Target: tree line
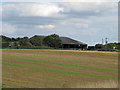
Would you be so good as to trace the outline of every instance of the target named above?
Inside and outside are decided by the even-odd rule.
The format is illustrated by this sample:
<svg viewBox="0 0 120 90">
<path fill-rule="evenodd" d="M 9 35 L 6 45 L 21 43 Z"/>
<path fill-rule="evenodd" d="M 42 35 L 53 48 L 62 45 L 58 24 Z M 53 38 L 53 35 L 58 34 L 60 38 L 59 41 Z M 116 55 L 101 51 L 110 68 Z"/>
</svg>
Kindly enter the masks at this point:
<svg viewBox="0 0 120 90">
<path fill-rule="evenodd" d="M 115 43 L 109 43 L 104 45 L 104 48 L 109 49 L 119 49 L 120 51 L 120 43 L 113 42 Z"/>
<path fill-rule="evenodd" d="M 40 38 L 40 37 L 36 35 L 30 38 L 29 37 L 25 37 L 19 38 L 21 37 L 15 38 L 12 37 L 12 38 L 1 35 L 0 38 L 0 43 L 1 41 L 0 48 L 5 48 L 20 49 L 48 49 L 53 48 L 57 49 L 61 47 L 62 47 L 62 42 L 59 36 L 60 35 L 54 34 L 50 34 L 52 35 L 49 35 L 43 38 Z M 117 42 L 113 43 L 109 43 L 101 46 L 101 45 L 99 46 L 99 43 L 97 47 L 101 47 L 100 48 L 100 49 L 98 48 L 98 50 L 106 51 L 117 50 L 119 49 L 120 51 L 120 43 L 116 43 Z"/>
<path fill-rule="evenodd" d="M 30 38 L 26 37 L 20 38 L 21 37 L 15 38 L 11 38 L 1 35 L 0 38 L 2 42 L 2 48 L 8 48 L 23 49 L 33 49 L 48 48 L 57 48 L 61 47 L 62 43 L 61 39 L 60 39 L 59 35 L 55 34 L 51 34 L 53 35 L 49 35 L 43 38 L 43 39 L 38 36 L 36 36 L 36 35 Z"/>
</svg>

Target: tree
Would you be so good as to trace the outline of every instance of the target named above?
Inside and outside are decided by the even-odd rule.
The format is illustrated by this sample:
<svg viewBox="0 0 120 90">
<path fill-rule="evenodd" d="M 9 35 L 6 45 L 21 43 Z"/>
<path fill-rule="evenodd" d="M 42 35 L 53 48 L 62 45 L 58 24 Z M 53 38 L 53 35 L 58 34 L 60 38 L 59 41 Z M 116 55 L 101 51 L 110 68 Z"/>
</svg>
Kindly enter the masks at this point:
<svg viewBox="0 0 120 90">
<path fill-rule="evenodd" d="M 16 41 L 16 39 L 12 37 L 11 40 L 11 41 L 15 42 L 13 41 Z"/>
<path fill-rule="evenodd" d="M 2 37 L 2 42 L 10 42 L 11 40 L 11 38 L 5 36 L 0 36 L 1 37 Z"/>
<path fill-rule="evenodd" d="M 19 42 L 20 46 L 23 48 L 31 48 L 32 46 L 33 45 L 29 42 L 29 38 L 27 37 L 22 38 Z"/>
<path fill-rule="evenodd" d="M 19 37 L 15 39 L 17 40 L 15 41 L 20 41 L 22 39 Z"/>
<path fill-rule="evenodd" d="M 59 48 L 60 47 L 62 43 L 61 40 L 58 35 L 54 34 L 53 34 L 51 35 L 50 35 L 44 38 L 43 41 L 44 45 L 46 45 L 50 47 Z"/>
<path fill-rule="evenodd" d="M 0 38 L 1 41 L 0 42 L 1 46 L 0 44 L 0 48 L 5 48 L 9 47 L 9 43 L 11 40 L 11 38 L 1 35 Z"/>
<path fill-rule="evenodd" d="M 41 38 L 37 37 L 39 36 L 35 36 L 31 38 L 30 39 L 30 43 L 35 46 L 41 46 L 42 45 L 42 41 Z"/>
<path fill-rule="evenodd" d="M 115 43 L 117 42 L 113 43 L 109 43 L 103 46 L 105 47 L 105 48 L 109 50 L 113 49 L 114 46 L 116 50 L 117 49 L 120 49 L 120 43 Z"/>
</svg>

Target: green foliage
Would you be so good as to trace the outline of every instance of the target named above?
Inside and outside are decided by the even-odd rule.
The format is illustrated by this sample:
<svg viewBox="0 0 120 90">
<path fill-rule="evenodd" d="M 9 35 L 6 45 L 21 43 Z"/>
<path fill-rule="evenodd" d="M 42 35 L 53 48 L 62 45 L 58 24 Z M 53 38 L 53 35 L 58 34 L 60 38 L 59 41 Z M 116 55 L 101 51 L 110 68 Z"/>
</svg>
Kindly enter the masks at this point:
<svg viewBox="0 0 120 90">
<path fill-rule="evenodd" d="M 27 37 L 22 38 L 19 42 L 20 46 L 17 48 L 25 48 L 25 49 L 33 47 L 31 46 L 33 45 L 29 42 L 29 38 Z"/>
<path fill-rule="evenodd" d="M 54 34 L 53 34 L 51 35 L 50 35 L 44 38 L 43 43 L 45 45 L 49 46 L 50 47 L 59 48 L 60 47 L 62 43 L 61 40 L 58 35 Z"/>
<path fill-rule="evenodd" d="M 11 38 L 11 40 L 12 42 L 17 41 L 16 38 Z"/>
<path fill-rule="evenodd" d="M 39 36 L 35 36 L 31 38 L 30 39 L 30 43 L 34 46 L 42 46 L 42 42 L 41 38 L 37 37 Z"/>
<path fill-rule="evenodd" d="M 52 47 L 44 46 L 42 43 L 42 39 L 37 36 L 35 36 L 29 39 L 30 38 L 26 37 L 20 38 L 21 37 L 15 38 L 11 38 L 4 36 L 0 36 L 0 43 L 1 41 L 0 47 L 3 48 L 19 49 L 43 49 L 41 48 L 45 49 L 49 49 Z"/>
<path fill-rule="evenodd" d="M 108 50 L 113 50 L 113 47 L 115 47 L 115 49 L 120 49 L 120 43 L 115 43 L 117 42 L 113 43 L 109 43 L 106 45 L 104 45 L 104 48 Z"/>
<path fill-rule="evenodd" d="M 0 36 L 1 37 L 2 37 L 2 42 L 10 42 L 11 40 L 11 38 L 5 36 Z"/>
<path fill-rule="evenodd" d="M 2 48 L 6 48 L 9 47 L 9 43 L 7 42 L 2 42 Z"/>
<path fill-rule="evenodd" d="M 15 39 L 17 40 L 15 41 L 20 41 L 22 39 L 19 37 Z"/>
<path fill-rule="evenodd" d="M 4 84 L 2 84 L 2 88 L 6 88 L 6 85 Z"/>
</svg>

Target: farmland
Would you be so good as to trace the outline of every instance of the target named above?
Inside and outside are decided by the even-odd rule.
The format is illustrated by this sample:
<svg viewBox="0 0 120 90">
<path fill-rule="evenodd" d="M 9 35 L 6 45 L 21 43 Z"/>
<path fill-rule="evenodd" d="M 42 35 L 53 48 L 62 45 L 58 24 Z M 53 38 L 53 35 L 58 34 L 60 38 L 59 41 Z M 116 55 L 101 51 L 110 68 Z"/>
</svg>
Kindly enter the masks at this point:
<svg viewBox="0 0 120 90">
<path fill-rule="evenodd" d="M 96 52 L 73 50 L 60 50 L 30 49 L 4 49 L 2 54 L 2 75 L 3 85 L 8 88 L 77 88 L 92 87 L 90 86 L 97 87 L 93 84 L 98 84 L 98 87 L 111 87 L 111 83 L 114 83 L 116 88 L 117 87 L 118 73 L 118 53 L 116 52 L 100 52 L 94 51 Z M 102 85 L 106 85 L 107 86 L 102 86 Z"/>
</svg>

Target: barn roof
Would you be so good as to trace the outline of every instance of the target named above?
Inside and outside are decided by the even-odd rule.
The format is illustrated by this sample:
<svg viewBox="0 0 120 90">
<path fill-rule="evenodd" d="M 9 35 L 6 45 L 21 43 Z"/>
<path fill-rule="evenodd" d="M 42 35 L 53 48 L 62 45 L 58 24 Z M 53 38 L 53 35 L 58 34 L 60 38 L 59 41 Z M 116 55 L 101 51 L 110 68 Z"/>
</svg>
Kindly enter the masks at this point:
<svg viewBox="0 0 120 90">
<path fill-rule="evenodd" d="M 62 44 L 77 44 L 88 45 L 84 43 L 70 38 L 66 37 L 60 37 L 62 41 Z"/>
<path fill-rule="evenodd" d="M 60 37 L 61 41 L 62 39 L 62 44 L 77 44 L 88 45 L 84 43 L 70 38 L 66 37 Z M 38 36 L 42 39 L 46 38 L 44 37 L 46 36 L 35 35 Z"/>
</svg>

